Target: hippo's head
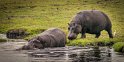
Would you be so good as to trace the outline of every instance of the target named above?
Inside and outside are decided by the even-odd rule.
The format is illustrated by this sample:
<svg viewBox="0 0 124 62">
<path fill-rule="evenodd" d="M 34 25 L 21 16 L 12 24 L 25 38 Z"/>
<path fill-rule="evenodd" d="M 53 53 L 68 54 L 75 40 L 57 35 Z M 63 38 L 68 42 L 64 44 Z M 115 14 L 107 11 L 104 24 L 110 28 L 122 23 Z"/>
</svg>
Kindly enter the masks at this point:
<svg viewBox="0 0 124 62">
<path fill-rule="evenodd" d="M 34 48 L 42 49 L 43 47 L 42 43 L 38 40 L 37 39 L 33 39 L 29 41 L 28 44 L 23 46 L 22 49 L 25 50 L 36 49 Z"/>
<path fill-rule="evenodd" d="M 76 39 L 78 34 L 80 33 L 82 29 L 80 24 L 72 23 L 67 25 L 69 25 L 68 29 L 69 31 L 68 39 L 71 40 Z"/>
</svg>

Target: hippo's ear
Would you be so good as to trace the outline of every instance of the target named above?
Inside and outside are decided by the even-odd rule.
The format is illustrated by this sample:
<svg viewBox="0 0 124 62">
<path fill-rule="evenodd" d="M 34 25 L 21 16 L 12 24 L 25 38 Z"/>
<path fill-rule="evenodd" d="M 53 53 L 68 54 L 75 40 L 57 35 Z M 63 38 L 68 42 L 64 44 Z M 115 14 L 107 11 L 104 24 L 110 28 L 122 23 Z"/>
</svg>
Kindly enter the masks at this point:
<svg viewBox="0 0 124 62">
<path fill-rule="evenodd" d="M 38 35 L 37 40 L 41 40 L 43 39 L 39 36 Z"/>
<path fill-rule="evenodd" d="M 44 43 L 44 39 L 43 38 L 39 36 L 37 39 L 39 42 Z"/>
<path fill-rule="evenodd" d="M 70 25 L 69 22 L 68 25 Z"/>
</svg>

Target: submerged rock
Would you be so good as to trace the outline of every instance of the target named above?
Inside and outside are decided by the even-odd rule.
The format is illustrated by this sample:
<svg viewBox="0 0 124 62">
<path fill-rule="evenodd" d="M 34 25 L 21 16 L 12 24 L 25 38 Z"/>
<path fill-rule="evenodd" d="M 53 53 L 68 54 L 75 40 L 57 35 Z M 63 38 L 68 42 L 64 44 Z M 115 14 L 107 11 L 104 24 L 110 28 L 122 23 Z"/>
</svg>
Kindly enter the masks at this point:
<svg viewBox="0 0 124 62">
<path fill-rule="evenodd" d="M 12 30 L 8 30 L 6 34 L 6 37 L 10 39 L 21 39 L 25 37 L 25 36 L 29 34 L 26 32 L 26 29 L 10 29 Z"/>
</svg>

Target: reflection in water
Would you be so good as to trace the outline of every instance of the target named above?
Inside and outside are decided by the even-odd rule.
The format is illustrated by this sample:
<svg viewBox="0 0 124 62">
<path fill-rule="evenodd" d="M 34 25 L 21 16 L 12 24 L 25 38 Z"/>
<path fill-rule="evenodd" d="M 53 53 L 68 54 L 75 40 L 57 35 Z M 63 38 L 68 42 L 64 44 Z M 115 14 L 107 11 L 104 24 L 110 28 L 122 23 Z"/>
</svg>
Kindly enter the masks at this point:
<svg viewBox="0 0 124 62">
<path fill-rule="evenodd" d="M 31 61 L 36 62 L 42 62 L 40 61 L 45 62 L 53 62 L 51 61 L 56 62 L 103 62 L 103 61 L 107 62 L 111 62 L 111 58 L 108 54 L 110 53 L 107 52 L 107 48 L 103 48 L 106 50 L 102 51 L 101 52 L 102 48 L 101 49 L 98 47 L 89 48 L 79 47 L 64 47 L 62 48 L 48 48 L 41 50 L 34 51 L 30 52 L 28 52 L 28 54 L 31 59 Z"/>
<path fill-rule="evenodd" d="M 57 48 L 48 48 L 36 50 L 27 50 L 17 51 L 13 51 L 13 49 L 17 48 L 25 44 L 25 42 L 9 42 L 5 43 L 0 43 L 0 61 L 5 62 L 17 62 L 15 61 L 22 62 L 111 62 L 111 52 L 109 48 L 107 47 L 99 47 L 101 48 L 97 47 L 78 47 L 74 46 L 76 47 L 69 46 Z"/>
</svg>

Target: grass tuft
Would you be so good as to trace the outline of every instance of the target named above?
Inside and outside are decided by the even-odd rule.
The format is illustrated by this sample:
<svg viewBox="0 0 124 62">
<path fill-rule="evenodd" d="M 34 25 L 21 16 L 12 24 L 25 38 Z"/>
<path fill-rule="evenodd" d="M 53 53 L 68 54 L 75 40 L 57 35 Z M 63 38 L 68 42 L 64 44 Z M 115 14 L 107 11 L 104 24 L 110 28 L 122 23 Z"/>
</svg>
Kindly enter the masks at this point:
<svg viewBox="0 0 124 62">
<path fill-rule="evenodd" d="M 122 52 L 122 50 L 124 47 L 124 42 L 118 42 L 114 44 L 113 47 L 116 52 Z M 124 51 L 123 50 L 123 52 L 124 52 Z"/>
</svg>

